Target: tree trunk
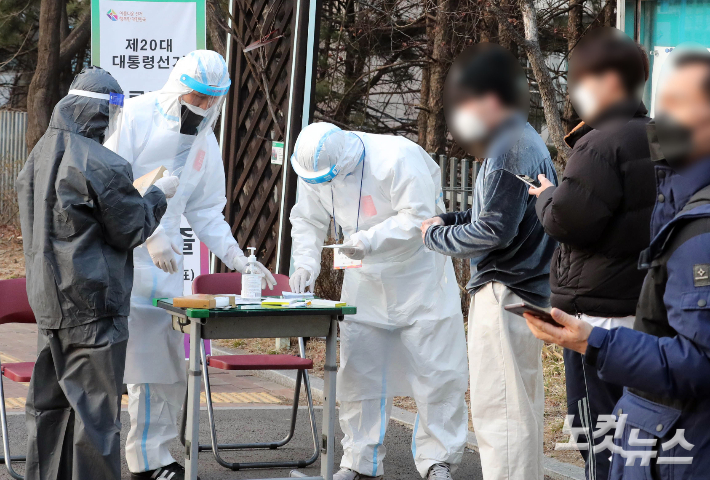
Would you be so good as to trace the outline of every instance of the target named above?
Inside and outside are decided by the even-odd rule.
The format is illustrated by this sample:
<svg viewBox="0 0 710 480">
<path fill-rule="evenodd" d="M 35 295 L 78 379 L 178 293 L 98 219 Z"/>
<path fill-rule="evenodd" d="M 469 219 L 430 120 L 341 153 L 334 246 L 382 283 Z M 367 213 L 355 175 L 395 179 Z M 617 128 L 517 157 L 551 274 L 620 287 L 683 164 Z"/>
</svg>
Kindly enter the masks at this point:
<svg viewBox="0 0 710 480">
<path fill-rule="evenodd" d="M 421 73 L 422 77 L 420 91 L 420 98 L 419 103 L 420 107 L 417 118 L 418 138 L 418 143 L 421 147 L 426 149 L 427 145 L 427 129 L 429 117 L 430 77 L 431 73 L 430 69 L 431 61 L 429 60 L 426 65 L 422 68 Z M 426 26 L 426 55 L 427 59 L 431 58 L 433 46 L 432 37 L 433 39 L 433 23 L 427 13 Z M 426 11 L 429 11 L 427 7 Z"/>
<path fill-rule="evenodd" d="M 444 153 L 446 142 L 446 126 L 443 108 L 443 92 L 448 66 L 447 50 L 450 37 L 448 18 L 449 6 L 449 0 L 438 0 L 433 36 L 432 62 L 430 66 L 429 97 L 429 111 L 427 125 L 427 139 L 425 148 L 429 152 Z"/>
<path fill-rule="evenodd" d="M 351 121 L 350 116 L 354 109 L 356 103 L 363 99 L 363 92 L 355 86 L 356 79 L 361 78 L 365 70 L 367 57 L 363 52 L 361 42 L 368 40 L 364 35 L 358 35 L 357 30 L 353 27 L 357 24 L 356 11 L 356 0 L 348 0 L 343 11 L 344 16 L 341 34 L 344 38 L 345 51 L 343 63 L 344 94 L 340 100 L 332 115 L 334 120 L 347 124 Z"/>
<path fill-rule="evenodd" d="M 420 92 L 420 101 L 419 103 L 420 107 L 417 118 L 418 138 L 418 143 L 422 148 L 426 148 L 428 117 L 428 108 L 430 89 L 429 90 L 430 70 L 429 65 L 422 68 L 421 74 L 422 76 Z"/>
<path fill-rule="evenodd" d="M 504 28 L 492 13 L 488 5 L 483 6 L 483 11 L 479 29 L 480 29 L 480 34 L 479 32 L 481 42 L 492 42 L 495 40 L 494 29 L 497 28 Z"/>
<path fill-rule="evenodd" d="M 9 101 L 9 106 L 12 108 L 27 111 L 27 104 L 28 88 L 32 78 L 32 72 L 25 72 L 27 71 L 17 74 L 13 80 L 13 84 L 11 87 Z"/>
<path fill-rule="evenodd" d="M 28 122 L 26 138 L 28 150 L 31 150 L 47 129 L 53 108 L 58 100 L 59 92 L 59 82 L 57 81 L 60 68 L 59 56 L 60 52 L 60 38 L 62 11 L 64 6 L 63 0 L 42 0 L 40 8 L 39 23 L 38 53 L 37 64 L 28 92 Z"/>
<path fill-rule="evenodd" d="M 502 46 L 508 50 L 512 52 L 513 42 L 512 36 L 504 24 L 500 20 L 498 23 L 498 43 Z M 500 5 L 501 9 L 506 13 L 508 17 L 512 17 L 510 10 L 511 10 L 510 1 L 508 0 L 501 0 Z"/>
<path fill-rule="evenodd" d="M 28 121 L 26 139 L 28 150 L 32 149 L 42 136 L 48 127 L 52 112 L 54 107 L 63 94 L 61 72 L 66 71 L 71 72 L 71 62 L 81 50 L 85 49 L 90 37 L 91 30 L 90 13 L 85 14 L 81 21 L 70 30 L 65 24 L 66 19 L 65 4 L 64 0 L 42 0 L 40 8 L 37 64 L 28 89 L 27 101 Z"/>
<path fill-rule="evenodd" d="M 521 5 L 525 36 L 525 50 L 540 91 L 546 122 L 550 137 L 558 151 L 557 162 L 564 166 L 569 153 L 569 148 L 564 141 L 565 131 L 561 119 L 557 104 L 556 92 L 540 46 L 538 37 L 536 11 L 534 0 L 523 0 Z"/>
<path fill-rule="evenodd" d="M 603 22 L 604 26 L 612 27 L 616 26 L 616 0 L 606 0 L 604 7 L 603 17 Z"/>
<path fill-rule="evenodd" d="M 223 11 L 220 2 L 216 0 L 208 0 L 207 9 L 207 22 L 210 38 L 214 51 L 225 57 L 226 48 L 225 43 L 226 31 L 222 28 L 220 20 L 227 17 Z"/>
<path fill-rule="evenodd" d="M 569 12 L 568 31 L 567 35 L 568 39 L 568 55 L 571 55 L 574 48 L 577 44 L 583 32 L 582 18 L 583 14 L 584 0 L 569 0 Z M 579 120 L 569 98 L 569 90 L 566 95 L 564 116 L 565 130 L 568 133 L 575 127 Z"/>
</svg>

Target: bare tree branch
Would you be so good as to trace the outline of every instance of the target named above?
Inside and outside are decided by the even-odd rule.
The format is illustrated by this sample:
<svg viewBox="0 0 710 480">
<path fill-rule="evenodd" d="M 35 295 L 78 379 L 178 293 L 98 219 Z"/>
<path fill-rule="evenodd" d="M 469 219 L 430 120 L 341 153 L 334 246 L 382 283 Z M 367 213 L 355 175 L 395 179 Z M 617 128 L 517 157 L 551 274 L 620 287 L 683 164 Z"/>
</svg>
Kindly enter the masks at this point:
<svg viewBox="0 0 710 480">
<path fill-rule="evenodd" d="M 558 152 L 558 162 L 564 165 L 570 150 L 564 141 L 565 132 L 557 104 L 557 93 L 555 89 L 543 54 L 540 45 L 538 36 L 537 13 L 534 0 L 521 0 L 521 6 L 524 30 L 524 37 L 508 23 L 506 15 L 495 1 L 491 2 L 491 10 L 498 18 L 499 22 L 503 22 L 510 33 L 525 50 L 540 92 L 546 122 L 550 137 Z"/>
<path fill-rule="evenodd" d="M 91 15 L 88 11 L 82 18 L 80 22 L 71 30 L 71 32 L 61 43 L 59 55 L 59 64 L 67 64 L 82 48 L 86 47 L 90 37 L 91 31 Z"/>
</svg>

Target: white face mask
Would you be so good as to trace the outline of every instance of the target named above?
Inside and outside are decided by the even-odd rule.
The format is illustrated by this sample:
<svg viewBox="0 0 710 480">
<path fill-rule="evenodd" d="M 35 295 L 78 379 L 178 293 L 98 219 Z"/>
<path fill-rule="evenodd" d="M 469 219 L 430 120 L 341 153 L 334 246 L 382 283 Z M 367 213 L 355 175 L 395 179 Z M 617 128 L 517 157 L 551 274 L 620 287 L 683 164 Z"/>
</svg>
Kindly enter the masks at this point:
<svg viewBox="0 0 710 480">
<path fill-rule="evenodd" d="M 460 108 L 454 112 L 452 121 L 453 123 L 453 131 L 458 136 L 461 141 L 468 142 L 472 142 L 484 139 L 488 133 L 488 128 L 481 118 L 475 113 L 467 109 L 462 109 Z"/>
<path fill-rule="evenodd" d="M 570 96 L 577 112 L 582 120 L 588 120 L 595 114 L 598 107 L 598 101 L 592 92 L 583 86 L 579 86 L 571 91 Z"/>
<path fill-rule="evenodd" d="M 181 99 L 181 104 L 186 106 L 189 110 L 198 115 L 205 117 L 209 114 L 209 109 L 203 109 L 197 106 L 191 104 L 182 100 Z"/>
</svg>

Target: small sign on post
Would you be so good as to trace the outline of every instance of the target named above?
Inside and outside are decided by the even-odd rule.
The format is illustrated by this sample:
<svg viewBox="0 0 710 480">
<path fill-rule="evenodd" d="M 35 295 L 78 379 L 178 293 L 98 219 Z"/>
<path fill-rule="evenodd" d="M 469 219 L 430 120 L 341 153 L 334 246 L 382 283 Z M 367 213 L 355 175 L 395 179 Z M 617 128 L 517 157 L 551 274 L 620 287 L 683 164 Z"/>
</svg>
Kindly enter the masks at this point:
<svg viewBox="0 0 710 480">
<path fill-rule="evenodd" d="M 284 159 L 284 142 L 274 141 L 272 143 L 271 162 L 272 164 L 283 165 Z"/>
</svg>

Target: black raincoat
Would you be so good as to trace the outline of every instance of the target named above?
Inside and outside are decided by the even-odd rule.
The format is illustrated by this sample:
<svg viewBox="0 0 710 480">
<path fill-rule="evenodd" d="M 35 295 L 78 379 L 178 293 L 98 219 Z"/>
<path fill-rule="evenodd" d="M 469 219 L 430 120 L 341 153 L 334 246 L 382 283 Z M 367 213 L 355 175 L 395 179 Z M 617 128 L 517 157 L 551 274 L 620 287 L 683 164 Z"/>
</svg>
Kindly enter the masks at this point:
<svg viewBox="0 0 710 480">
<path fill-rule="evenodd" d="M 167 207 L 165 196 L 157 187 L 151 187 L 143 198 L 134 187 L 131 167 L 122 157 L 102 146 L 103 134 L 108 124 L 109 101 L 68 94 L 55 107 L 48 129 L 32 151 L 17 180 L 21 226 L 23 238 L 29 301 L 40 329 L 57 329 L 86 324 L 102 318 L 128 315 L 133 277 L 132 249 L 142 244 L 154 231 Z M 110 74 L 98 68 L 89 68 L 76 77 L 70 88 L 100 93 L 121 92 L 120 86 Z"/>
</svg>

